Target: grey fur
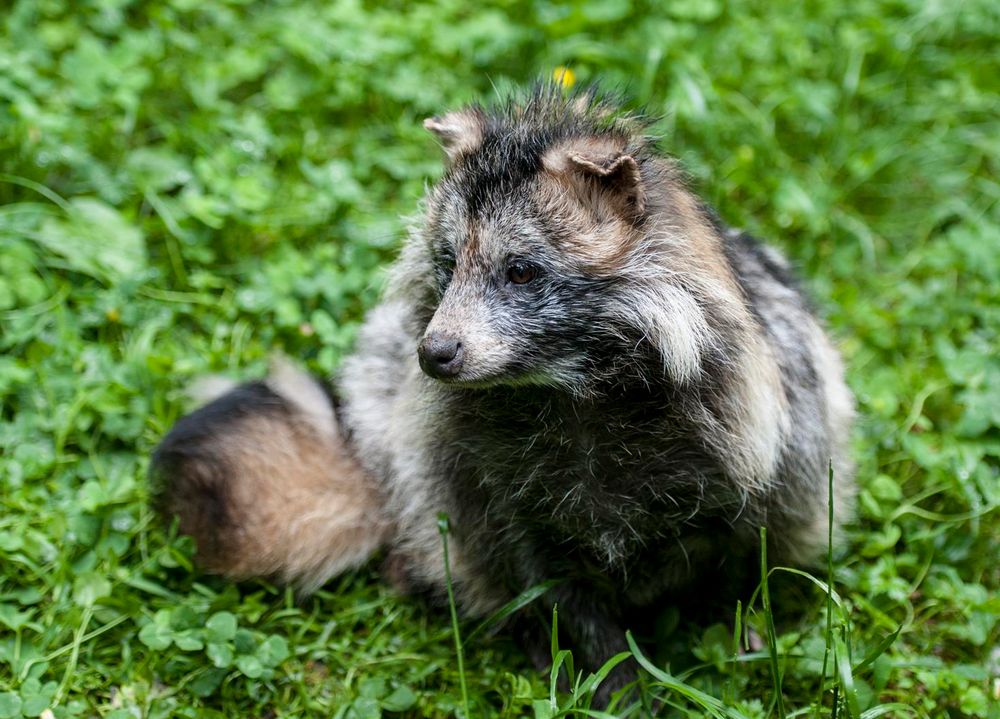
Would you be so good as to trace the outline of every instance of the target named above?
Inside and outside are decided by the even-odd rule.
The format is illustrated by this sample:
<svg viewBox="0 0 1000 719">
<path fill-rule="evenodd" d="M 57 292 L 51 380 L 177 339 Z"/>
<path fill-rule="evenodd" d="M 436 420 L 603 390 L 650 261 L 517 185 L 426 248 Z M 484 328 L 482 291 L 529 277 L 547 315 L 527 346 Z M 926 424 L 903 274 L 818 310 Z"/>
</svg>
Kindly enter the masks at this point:
<svg viewBox="0 0 1000 719">
<path fill-rule="evenodd" d="M 680 174 L 644 135 L 644 123 L 590 92 L 566 99 L 558 88 L 541 85 L 522 101 L 452 113 L 425 123 L 445 144 L 449 170 L 429 196 L 395 266 L 385 300 L 368 317 L 336 383 L 342 426 L 358 460 L 376 485 L 395 528 L 387 548 L 410 585 L 442 593 L 445 569 L 435 517 L 446 511 L 453 527 L 452 571 L 460 604 L 469 616 L 488 613 L 534 583 L 553 578 L 565 580 L 551 594 L 584 664 L 592 667 L 623 647 L 626 617 L 707 585 L 715 595 L 756 572 L 759 527 L 767 526 L 772 563 L 802 564 L 814 560 L 827 544 L 827 462 L 836 469 L 836 516 L 847 519 L 854 486 L 846 446 L 853 409 L 840 361 L 779 253 L 723 226 L 685 187 Z M 430 378 L 418 366 L 416 347 L 430 334 L 461 341 L 462 371 L 444 380 Z M 509 279 L 531 275 L 523 285 Z"/>
</svg>

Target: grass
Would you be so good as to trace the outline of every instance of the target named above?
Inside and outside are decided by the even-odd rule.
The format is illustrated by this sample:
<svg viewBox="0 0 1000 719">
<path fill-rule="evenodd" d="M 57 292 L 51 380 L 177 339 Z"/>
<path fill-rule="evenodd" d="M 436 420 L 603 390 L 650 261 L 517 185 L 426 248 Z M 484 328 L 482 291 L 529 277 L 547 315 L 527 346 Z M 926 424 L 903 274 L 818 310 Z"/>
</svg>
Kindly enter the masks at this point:
<svg viewBox="0 0 1000 719">
<path fill-rule="evenodd" d="M 992 0 L 940 3 L 894 0 L 797 3 L 611 0 L 578 4 L 429 2 L 18 0 L 0 12 L 0 716 L 206 717 L 553 716 L 585 712 L 596 677 L 574 677 L 567 692 L 534 671 L 508 639 L 462 624 L 464 664 L 460 669 L 448 615 L 385 590 L 375 568 L 341 577 L 304 602 L 268 583 L 228 584 L 194 571 L 190 544 L 158 524 L 148 510 L 144 471 L 154 444 L 184 409 L 182 388 L 209 371 L 256 377 L 279 348 L 320 372 L 334 371 L 367 307 L 427 182 L 440 172 L 438 150 L 419 124 L 424 116 L 566 66 L 580 83 L 601 77 L 659 115 L 664 147 L 682 158 L 696 186 L 727 220 L 775 243 L 793 257 L 843 348 L 860 411 L 855 452 L 861 486 L 857 518 L 825 577 L 768 568 L 768 613 L 756 599 L 743 608 L 738 622 L 766 638 L 768 650 L 735 652 L 732 619 L 695 627 L 667 610 L 652 649 L 637 658 L 647 669 L 641 705 L 614 710 L 640 717 L 658 696 L 664 716 L 999 717 L 1000 708 L 1000 351 L 1000 9 Z"/>
</svg>

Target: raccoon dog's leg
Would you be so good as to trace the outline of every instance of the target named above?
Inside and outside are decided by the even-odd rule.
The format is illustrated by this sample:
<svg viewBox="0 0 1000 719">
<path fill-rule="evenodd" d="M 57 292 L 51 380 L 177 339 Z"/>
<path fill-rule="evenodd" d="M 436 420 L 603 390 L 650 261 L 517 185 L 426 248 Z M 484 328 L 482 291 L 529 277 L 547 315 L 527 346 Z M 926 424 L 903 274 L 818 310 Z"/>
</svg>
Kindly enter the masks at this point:
<svg viewBox="0 0 1000 719">
<path fill-rule="evenodd" d="M 559 625 L 567 630 L 577 666 L 587 672 L 595 672 L 609 659 L 619 653 L 628 651 L 624 628 L 615 610 L 590 588 L 570 583 L 554 589 L 549 595 L 558 606 Z M 615 667 L 596 690 L 594 701 L 595 707 L 602 708 L 607 706 L 613 694 L 635 681 L 639 677 L 635 660 L 628 659 Z"/>
<path fill-rule="evenodd" d="M 314 379 L 281 361 L 266 381 L 240 385 L 178 421 L 154 453 L 151 470 L 157 507 L 166 515 L 179 517 L 180 531 L 195 537 L 198 560 L 207 570 L 235 578 L 268 575 L 311 591 L 339 572 L 363 563 L 386 539 L 389 529 L 378 488 L 354 460 L 339 433 L 333 407 L 326 393 Z"/>
</svg>

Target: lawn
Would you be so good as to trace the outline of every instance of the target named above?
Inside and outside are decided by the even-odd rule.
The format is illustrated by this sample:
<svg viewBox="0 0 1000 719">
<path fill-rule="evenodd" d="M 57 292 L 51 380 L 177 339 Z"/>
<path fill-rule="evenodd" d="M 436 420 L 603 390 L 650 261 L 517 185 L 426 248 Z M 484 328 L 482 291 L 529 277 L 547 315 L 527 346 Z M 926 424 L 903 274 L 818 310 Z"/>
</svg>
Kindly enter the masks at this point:
<svg viewBox="0 0 1000 719">
<path fill-rule="evenodd" d="M 500 3 L 199 0 L 9 0 L 0 3 L 0 717 L 342 717 L 555 716 L 587 703 L 535 672 L 508 639 L 461 621 L 465 664 L 460 672 L 448 611 L 391 593 L 373 567 L 343 577 L 306 600 L 264 581 L 234 585 L 196 572 L 190 541 L 175 536 L 150 513 L 145 475 L 151 449 L 185 408 L 184 387 L 206 373 L 259 377 L 271 352 L 281 349 L 321 374 L 335 371 L 366 308 L 376 302 L 383 273 L 425 188 L 442 171 L 439 148 L 421 126 L 423 117 L 569 67 L 575 80 L 621 88 L 654 115 L 664 148 L 683 160 L 693 183 L 725 219 L 779 245 L 793 258 L 843 349 L 859 408 L 855 447 L 861 491 L 856 519 L 832 565 L 835 594 L 825 592 L 826 566 L 807 577 L 777 570 L 770 575 L 770 613 L 758 597 L 740 616 L 764 638 L 772 615 L 778 625 L 773 648 L 733 655 L 734 613 L 704 627 L 666 611 L 642 695 L 661 698 L 663 716 L 1000 717 L 1000 5 L 994 1 L 820 0 L 804 3 L 705 0 Z"/>
</svg>

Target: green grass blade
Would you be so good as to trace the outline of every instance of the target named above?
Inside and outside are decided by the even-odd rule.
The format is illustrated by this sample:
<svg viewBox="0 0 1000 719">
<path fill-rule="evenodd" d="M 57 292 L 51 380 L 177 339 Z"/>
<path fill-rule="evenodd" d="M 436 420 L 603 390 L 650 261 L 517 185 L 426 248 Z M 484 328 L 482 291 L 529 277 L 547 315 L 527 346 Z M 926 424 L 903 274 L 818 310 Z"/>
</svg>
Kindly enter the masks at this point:
<svg viewBox="0 0 1000 719">
<path fill-rule="evenodd" d="M 894 716 L 896 712 L 906 712 L 916 716 L 918 713 L 913 707 L 900 703 L 892 703 L 890 704 L 884 704 L 865 711 L 860 714 L 859 719 L 876 719 L 879 717 L 891 714 Z"/>
<path fill-rule="evenodd" d="M 471 719 L 464 665 L 463 649 L 451 574 L 448 549 L 448 539 L 450 528 L 449 520 L 446 514 L 442 513 L 438 515 L 438 527 L 442 540 L 448 600 L 457 659 L 463 710 L 464 710 L 464 719 Z"/>
<path fill-rule="evenodd" d="M 849 719 L 857 719 L 861 713 L 855 686 L 849 651 L 844 636 L 835 637 L 835 648 L 834 657 L 846 710 Z M 846 634 L 846 629 L 842 627 L 842 634 Z"/>
<path fill-rule="evenodd" d="M 550 669 L 549 698 L 553 709 L 557 709 L 559 700 L 558 693 L 558 675 L 570 655 L 570 650 L 559 650 L 554 658 Z"/>
<path fill-rule="evenodd" d="M 857 674 L 863 671 L 873 664 L 895 641 L 898 637 L 902 629 L 902 624 L 896 630 L 885 637 L 874 647 L 871 649 L 864 659 L 853 667 L 853 673 Z"/>
<path fill-rule="evenodd" d="M 742 604 L 740 600 L 737 600 L 736 609 L 734 619 L 733 641 L 732 646 L 733 650 L 732 661 L 729 678 L 727 681 L 724 696 L 727 702 L 732 702 L 736 695 L 736 677 L 740 654 L 740 641 L 743 633 L 742 626 Z"/>
<path fill-rule="evenodd" d="M 822 701 L 833 637 L 833 627 L 832 623 L 834 596 L 833 542 L 834 530 L 834 478 L 832 457 L 828 465 L 828 536 L 827 559 L 827 579 L 825 591 L 827 599 L 826 604 L 826 626 L 824 638 L 824 655 L 820 677 L 819 691 L 816 700 L 816 714 L 818 718 Z M 837 606 L 841 606 L 838 597 Z"/>
<path fill-rule="evenodd" d="M 585 679 L 579 685 L 574 692 L 574 699 L 587 698 L 589 702 L 590 697 L 607 677 L 613 669 L 624 661 L 631 657 L 631 652 L 621 652 L 608 659 L 596 672 L 591 674 Z"/>
<path fill-rule="evenodd" d="M 846 613 L 846 608 L 842 598 L 839 594 L 828 581 L 821 580 L 806 571 L 792 567 L 773 567 L 768 572 L 768 576 L 778 573 L 786 573 L 804 578 L 821 590 L 827 597 L 828 601 L 832 601 L 833 605 L 836 609 L 840 610 L 842 614 Z"/>
<path fill-rule="evenodd" d="M 743 714 L 726 707 L 722 701 L 698 689 L 680 681 L 651 662 L 641 651 L 630 632 L 626 632 L 626 638 L 629 648 L 636 660 L 654 679 L 657 684 L 678 694 L 705 711 L 717 719 L 747 719 Z"/>
<path fill-rule="evenodd" d="M 761 592 L 763 608 L 766 623 L 768 648 L 769 652 L 775 705 L 779 716 L 784 719 L 785 715 L 784 700 L 782 689 L 782 680 L 777 643 L 777 636 L 773 616 L 768 581 L 769 573 L 767 567 L 767 542 L 766 527 L 760 527 L 761 555 L 760 568 L 761 574 Z"/>
<path fill-rule="evenodd" d="M 560 580 L 550 580 L 531 587 L 520 594 L 477 625 L 465 638 L 466 646 L 476 637 L 491 628 L 500 624 L 503 620 L 534 602 L 554 587 L 561 583 Z"/>
</svg>

